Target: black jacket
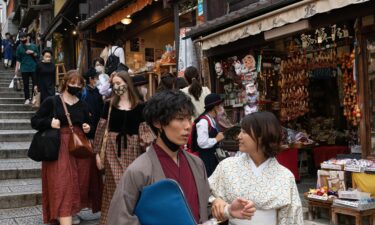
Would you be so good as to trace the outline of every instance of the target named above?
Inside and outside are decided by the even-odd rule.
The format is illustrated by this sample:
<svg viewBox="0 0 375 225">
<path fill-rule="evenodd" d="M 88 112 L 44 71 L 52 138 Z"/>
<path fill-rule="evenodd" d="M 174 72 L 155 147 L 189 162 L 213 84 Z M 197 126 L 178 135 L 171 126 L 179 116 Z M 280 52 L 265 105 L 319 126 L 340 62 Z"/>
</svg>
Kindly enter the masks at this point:
<svg viewBox="0 0 375 225">
<path fill-rule="evenodd" d="M 89 107 L 89 111 L 91 115 L 92 125 L 91 129 L 88 135 L 87 135 L 89 139 L 93 139 L 95 135 L 96 130 L 100 117 L 104 105 L 102 96 L 99 92 L 97 88 L 93 88 L 88 85 L 86 85 L 83 90 L 81 96 L 79 96 L 82 101 L 86 102 Z"/>
</svg>

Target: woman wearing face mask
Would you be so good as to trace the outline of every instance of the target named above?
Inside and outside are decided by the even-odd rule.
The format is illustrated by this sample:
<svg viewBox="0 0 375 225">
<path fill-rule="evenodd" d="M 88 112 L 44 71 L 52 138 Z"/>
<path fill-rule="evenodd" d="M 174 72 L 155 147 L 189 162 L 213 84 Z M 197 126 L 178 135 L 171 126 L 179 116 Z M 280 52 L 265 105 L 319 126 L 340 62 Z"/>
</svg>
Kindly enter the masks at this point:
<svg viewBox="0 0 375 225">
<path fill-rule="evenodd" d="M 42 54 L 43 58 L 41 62 L 39 62 L 36 68 L 36 82 L 38 90 L 40 91 L 41 99 L 40 98 L 41 104 L 47 97 L 51 96 L 55 96 L 56 75 L 55 77 L 56 70 L 55 65 L 52 61 L 52 49 L 47 48 L 43 50 Z"/>
<path fill-rule="evenodd" d="M 80 98 L 82 101 L 86 102 L 89 108 L 90 114 L 91 114 L 93 127 L 88 135 L 87 135 L 89 139 L 94 139 L 96 128 L 100 118 L 104 103 L 101 95 L 98 90 L 97 86 L 99 85 L 98 75 L 95 69 L 93 68 L 89 68 L 89 69 L 84 75 L 85 81 L 86 79 L 86 84 L 82 91 Z"/>
<path fill-rule="evenodd" d="M 99 58 L 94 59 L 93 64 L 98 75 L 98 80 L 97 87 L 99 91 L 100 94 L 105 97 L 109 97 L 111 94 L 110 84 L 109 79 L 109 77 L 106 73 L 105 75 L 104 59 L 99 57 Z"/>
<path fill-rule="evenodd" d="M 224 112 L 223 104 L 223 100 L 217 93 L 212 93 L 207 95 L 205 99 L 205 111 L 194 121 L 196 125 L 197 133 L 197 139 L 192 141 L 197 143 L 192 145 L 195 146 L 199 149 L 194 149 L 194 151 L 198 151 L 201 158 L 205 165 L 208 177 L 212 174 L 218 164 L 218 161 L 215 155 L 216 148 L 217 148 L 219 143 L 224 139 L 224 134 L 221 132 L 219 130 L 215 120 L 217 116 Z"/>
<path fill-rule="evenodd" d="M 92 164 L 96 162 L 90 158 L 77 158 L 71 155 L 68 148 L 71 132 L 67 118 L 62 103 L 62 98 L 65 103 L 73 124 L 75 133 L 89 133 L 91 129 L 91 119 L 89 113 L 89 109 L 86 103 L 80 100 L 77 96 L 82 89 L 84 81 L 81 75 L 75 70 L 70 70 L 63 79 L 61 86 L 61 95 L 48 97 L 41 105 L 39 109 L 31 120 L 31 124 L 34 129 L 43 130 L 53 128 L 60 130 L 60 146 L 58 159 L 54 161 L 46 161 L 42 162 L 42 197 L 43 219 L 43 223 L 56 223 L 57 219 L 61 225 L 79 224 L 79 218 L 72 219 L 82 208 L 91 207 L 97 212 L 100 198 L 92 195 L 92 191 L 97 187 L 91 186 L 92 168 Z"/>
<path fill-rule="evenodd" d="M 103 112 L 96 131 L 94 143 L 94 150 L 97 154 L 97 165 L 98 169 L 105 169 L 105 177 L 102 201 L 100 225 L 106 225 L 108 209 L 117 184 L 129 164 L 133 162 L 138 156 L 144 152 L 146 147 L 153 141 L 154 137 L 151 130 L 146 124 L 143 115 L 144 104 L 140 101 L 135 91 L 132 80 L 125 70 L 120 72 L 115 72 L 112 81 L 113 96 L 110 101 L 105 104 Z M 105 144 L 103 142 L 103 135 L 108 122 L 108 137 Z M 107 147 L 104 150 L 104 162 L 101 161 L 99 152 L 102 150 L 102 143 Z"/>
</svg>

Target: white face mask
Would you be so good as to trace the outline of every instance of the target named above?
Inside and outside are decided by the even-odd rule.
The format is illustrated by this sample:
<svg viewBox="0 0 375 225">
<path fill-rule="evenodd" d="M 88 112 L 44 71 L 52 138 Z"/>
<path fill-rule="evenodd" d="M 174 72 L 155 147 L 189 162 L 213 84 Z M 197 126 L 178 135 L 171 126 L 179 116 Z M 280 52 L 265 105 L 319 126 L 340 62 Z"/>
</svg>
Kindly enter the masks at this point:
<svg viewBox="0 0 375 225">
<path fill-rule="evenodd" d="M 225 111 L 222 105 L 221 104 L 219 108 L 216 112 L 218 117 L 219 116 L 223 116 L 225 113 Z"/>
<path fill-rule="evenodd" d="M 101 73 L 105 72 L 104 71 L 104 66 L 95 66 L 95 68 L 96 72 Z"/>
</svg>

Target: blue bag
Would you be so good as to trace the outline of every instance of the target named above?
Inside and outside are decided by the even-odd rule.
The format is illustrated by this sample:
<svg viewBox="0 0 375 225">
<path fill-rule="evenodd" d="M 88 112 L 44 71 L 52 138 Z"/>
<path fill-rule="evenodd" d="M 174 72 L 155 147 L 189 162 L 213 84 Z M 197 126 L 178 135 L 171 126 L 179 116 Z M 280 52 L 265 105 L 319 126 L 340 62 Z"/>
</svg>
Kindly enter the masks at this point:
<svg viewBox="0 0 375 225">
<path fill-rule="evenodd" d="M 193 215 L 185 198 L 182 190 L 178 183 L 174 180 L 170 179 L 165 179 L 145 187 L 144 188 L 141 193 L 137 204 L 135 208 L 135 214 L 142 225 L 197 225 Z"/>
</svg>

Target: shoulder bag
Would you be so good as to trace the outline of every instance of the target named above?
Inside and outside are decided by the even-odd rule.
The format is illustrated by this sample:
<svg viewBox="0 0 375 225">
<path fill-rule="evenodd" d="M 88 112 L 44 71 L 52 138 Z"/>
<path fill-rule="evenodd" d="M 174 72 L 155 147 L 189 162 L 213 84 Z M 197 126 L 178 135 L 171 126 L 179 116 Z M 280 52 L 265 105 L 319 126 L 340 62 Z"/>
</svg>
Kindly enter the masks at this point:
<svg viewBox="0 0 375 225">
<path fill-rule="evenodd" d="M 193 215 L 185 197 L 183 191 L 180 186 L 175 180 L 169 179 L 164 179 L 143 188 L 135 208 L 134 214 L 138 217 L 140 224 L 145 225 L 193 225 L 197 225 Z"/>
<path fill-rule="evenodd" d="M 50 128 L 45 130 L 39 131 L 34 135 L 29 149 L 27 154 L 29 158 L 33 160 L 38 162 L 43 161 L 53 161 L 58 159 L 60 144 L 60 130 L 58 129 Z M 56 96 L 53 99 L 53 115 L 56 119 Z"/>
<path fill-rule="evenodd" d="M 70 115 L 67 109 L 66 104 L 64 100 L 62 95 L 60 95 L 60 96 L 64 110 L 65 113 L 69 124 L 69 128 L 70 128 L 72 133 L 71 134 L 69 141 L 68 147 L 69 151 L 70 154 L 78 158 L 87 158 L 93 155 L 93 151 L 91 143 L 87 138 L 84 133 L 85 132 L 75 133 L 74 128 L 71 120 Z"/>
<path fill-rule="evenodd" d="M 103 136 L 101 148 L 99 154 L 100 160 L 102 164 L 103 165 L 104 165 L 105 151 L 107 147 L 108 135 L 109 124 L 111 112 L 112 110 L 112 100 L 109 104 L 109 108 L 108 115 L 106 123 L 105 131 Z"/>
</svg>

